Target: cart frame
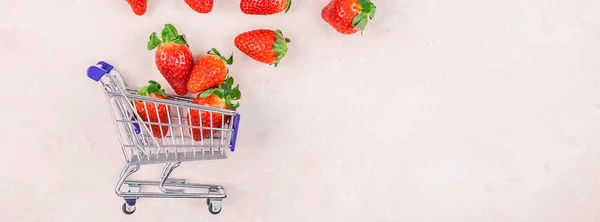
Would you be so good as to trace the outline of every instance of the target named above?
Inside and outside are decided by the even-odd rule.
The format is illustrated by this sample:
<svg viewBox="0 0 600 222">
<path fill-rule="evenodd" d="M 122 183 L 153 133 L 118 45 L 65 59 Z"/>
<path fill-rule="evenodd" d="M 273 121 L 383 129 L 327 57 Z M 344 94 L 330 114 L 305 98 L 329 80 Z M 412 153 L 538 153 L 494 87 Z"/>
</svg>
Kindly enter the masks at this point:
<svg viewBox="0 0 600 222">
<path fill-rule="evenodd" d="M 221 212 L 223 199 L 227 197 L 225 190 L 221 185 L 187 183 L 182 179 L 173 179 L 169 178 L 174 169 L 180 166 L 182 162 L 226 159 L 228 151 L 235 151 L 240 115 L 237 111 L 220 109 L 192 104 L 193 99 L 171 95 L 166 99 L 153 98 L 134 94 L 138 90 L 128 89 L 120 74 L 108 63 L 101 61 L 87 69 L 87 76 L 91 79 L 102 84 L 114 124 L 126 162 L 115 188 L 115 193 L 120 197 L 124 198 L 125 202 L 122 207 L 123 212 L 128 215 L 135 212 L 137 199 L 142 198 L 206 198 L 209 212 L 216 215 Z M 144 164 L 165 164 L 161 172 L 161 181 L 127 180 Z M 202 115 L 198 115 L 202 126 L 193 126 L 190 122 L 192 112 L 210 115 L 210 125 L 206 126 L 202 122 Z M 168 113 L 168 120 L 158 119 L 153 121 L 149 116 L 149 107 L 154 107 L 158 116 L 158 108 L 165 108 Z M 144 104 L 146 113 L 137 113 L 136 104 Z M 158 187 L 158 191 L 154 192 L 142 191 L 142 187 Z M 207 192 L 186 192 L 185 188 L 201 189 Z M 220 123 L 214 121 L 216 115 L 222 117 Z M 128 187 L 126 191 L 122 191 L 124 183 Z"/>
</svg>

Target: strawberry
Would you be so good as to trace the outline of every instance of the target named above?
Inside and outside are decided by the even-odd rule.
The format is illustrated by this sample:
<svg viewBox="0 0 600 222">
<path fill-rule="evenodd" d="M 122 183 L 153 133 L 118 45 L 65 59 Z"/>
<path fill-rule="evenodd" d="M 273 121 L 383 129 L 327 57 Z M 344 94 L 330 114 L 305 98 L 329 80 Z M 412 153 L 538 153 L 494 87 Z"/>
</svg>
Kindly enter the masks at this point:
<svg viewBox="0 0 600 222">
<path fill-rule="evenodd" d="M 213 5 L 213 0 L 184 0 L 184 1 L 190 8 L 199 13 L 208 13 L 212 11 Z"/>
<path fill-rule="evenodd" d="M 370 0 L 331 0 L 329 4 L 322 9 L 321 15 L 322 19 L 335 29 L 338 32 L 344 34 L 353 34 L 359 31 L 362 34 L 368 23 L 369 18 L 371 21 L 375 15 L 376 7 Z"/>
<path fill-rule="evenodd" d="M 230 65 L 233 63 L 233 55 L 227 59 L 220 54 L 214 47 L 206 54 L 199 58 L 193 67 L 187 86 L 188 91 L 192 93 L 196 93 L 201 92 L 205 90 L 219 86 L 226 78 L 228 73 L 228 69 L 225 64 Z"/>
<path fill-rule="evenodd" d="M 195 105 L 207 106 L 220 109 L 234 110 L 239 107 L 239 103 L 233 104 L 232 101 L 237 100 L 241 98 L 241 93 L 239 89 L 239 83 L 235 88 L 231 88 L 234 82 L 233 77 L 230 77 L 220 84 L 219 88 L 213 88 L 205 91 L 198 96 L 193 102 Z M 227 123 L 231 117 L 230 115 L 224 115 L 217 112 L 201 111 L 192 108 L 189 112 L 187 117 L 189 125 L 193 127 L 201 127 L 204 129 L 196 128 L 191 129 L 192 138 L 196 141 L 200 141 L 206 138 L 211 138 L 218 135 L 220 131 L 207 129 L 205 128 L 222 128 L 224 123 Z"/>
<path fill-rule="evenodd" d="M 126 0 L 129 5 L 134 13 L 139 16 L 144 15 L 147 9 L 147 0 Z"/>
<path fill-rule="evenodd" d="M 276 68 L 280 61 L 287 53 L 288 48 L 286 44 L 290 42 L 290 39 L 284 37 L 280 30 L 272 31 L 274 30 L 258 29 L 242 33 L 235 37 L 234 43 L 239 50 L 250 57 L 260 62 L 268 64 L 274 64 Z"/>
<path fill-rule="evenodd" d="M 291 0 L 241 0 L 240 4 L 240 8 L 242 12 L 246 14 L 261 15 L 269 15 L 278 13 L 283 11 L 288 12 L 291 6 Z"/>
<path fill-rule="evenodd" d="M 151 102 L 146 102 L 135 100 L 134 105 L 138 114 L 144 122 L 157 123 L 169 124 L 170 118 L 167 111 L 168 107 L 163 104 L 158 104 Z M 164 89 L 162 89 L 160 84 L 150 79 L 149 85 L 142 88 L 138 90 L 137 95 L 146 96 L 153 98 L 163 99 L 167 99 L 168 97 L 166 94 Z M 150 125 L 150 129 L 153 135 L 158 138 L 162 138 L 168 134 L 169 126 L 159 125 L 154 124 Z"/>
<path fill-rule="evenodd" d="M 191 71 L 193 67 L 193 57 L 188 45 L 183 35 L 179 35 L 175 27 L 167 23 L 161 33 L 162 41 L 157 37 L 155 32 L 151 33 L 147 48 L 148 50 L 152 50 L 156 48 L 155 57 L 155 64 L 159 71 L 178 95 L 185 95 L 187 92 L 187 82 Z"/>
</svg>

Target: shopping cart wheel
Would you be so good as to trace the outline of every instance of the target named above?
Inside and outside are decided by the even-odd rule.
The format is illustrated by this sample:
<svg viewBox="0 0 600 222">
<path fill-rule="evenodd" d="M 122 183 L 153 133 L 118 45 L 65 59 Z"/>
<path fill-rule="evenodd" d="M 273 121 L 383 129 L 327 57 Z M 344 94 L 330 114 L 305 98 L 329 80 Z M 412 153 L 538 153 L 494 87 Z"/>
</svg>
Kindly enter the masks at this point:
<svg viewBox="0 0 600 222">
<path fill-rule="evenodd" d="M 216 215 L 220 213 L 222 209 L 221 205 L 222 201 L 213 201 L 209 199 L 207 199 L 208 209 L 211 214 Z"/>
<path fill-rule="evenodd" d="M 134 213 L 136 209 L 136 206 L 134 205 L 129 205 L 126 203 L 125 202 L 122 206 L 122 210 L 126 215 L 130 215 Z"/>
</svg>

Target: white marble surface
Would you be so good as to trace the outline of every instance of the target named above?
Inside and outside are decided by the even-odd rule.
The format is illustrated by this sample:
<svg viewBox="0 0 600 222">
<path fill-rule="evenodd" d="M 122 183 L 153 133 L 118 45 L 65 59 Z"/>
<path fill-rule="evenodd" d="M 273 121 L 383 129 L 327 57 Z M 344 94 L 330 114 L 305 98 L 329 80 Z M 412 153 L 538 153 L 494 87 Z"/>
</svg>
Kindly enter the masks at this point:
<svg viewBox="0 0 600 222">
<path fill-rule="evenodd" d="M 375 0 L 379 11 L 363 35 L 345 36 L 337 34 L 320 19 L 320 10 L 327 1 L 296 0 L 289 14 L 266 17 L 247 16 L 239 12 L 237 0 L 217 0 L 213 12 L 203 16 L 192 11 L 180 0 L 151 0 L 146 16 L 135 17 L 123 1 L 60 0 L 50 1 L 35 0 L 21 1 L 1 0 L 0 5 L 0 65 L 3 77 L 0 118 L 2 124 L 0 166 L 0 221 L 334 221 L 509 221 L 513 222 L 554 221 L 600 222 L 600 6 L 600 2 L 591 0 L 458 0 L 440 1 Z M 127 217 L 119 210 L 123 201 L 114 194 L 113 187 L 124 162 L 100 86 L 85 77 L 85 68 L 99 60 L 112 62 L 130 85 L 142 86 L 148 78 L 165 82 L 153 66 L 153 54 L 145 49 L 148 36 L 168 22 L 175 24 L 187 37 L 196 56 L 212 47 L 235 54 L 236 62 L 230 69 L 244 90 L 241 110 L 243 117 L 238 149 L 227 161 L 185 163 L 173 175 L 198 182 L 222 183 L 230 192 L 220 216 L 209 215 L 203 200 L 176 199 L 140 200 L 136 214 Z M 280 28 L 292 41 L 289 54 L 276 69 L 255 62 L 244 56 L 233 46 L 234 35 L 253 28 Z M 136 179 L 157 178 L 160 166 L 143 167 Z"/>
</svg>

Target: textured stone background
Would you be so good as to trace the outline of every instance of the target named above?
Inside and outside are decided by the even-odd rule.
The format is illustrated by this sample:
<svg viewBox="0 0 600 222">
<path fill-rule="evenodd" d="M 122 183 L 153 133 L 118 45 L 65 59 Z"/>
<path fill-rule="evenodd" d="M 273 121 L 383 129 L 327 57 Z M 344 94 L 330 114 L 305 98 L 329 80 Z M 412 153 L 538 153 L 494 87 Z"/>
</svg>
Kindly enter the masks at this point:
<svg viewBox="0 0 600 222">
<path fill-rule="evenodd" d="M 151 0 L 146 16 L 134 16 L 124 1 L 59 0 L 1 1 L 0 6 L 0 66 L 2 73 L 0 182 L 0 221 L 288 221 L 455 221 L 459 222 L 506 221 L 517 222 L 546 221 L 600 222 L 600 2 L 589 0 L 459 0 L 439 1 L 375 0 L 379 11 L 363 35 L 343 36 L 336 33 L 320 19 L 320 10 L 327 1 L 296 0 L 289 14 L 264 17 L 242 15 L 235 0 L 217 0 L 213 13 L 203 16 L 192 11 L 180 0 Z M 145 49 L 149 34 L 162 28 L 165 22 L 174 23 L 186 36 L 196 57 L 212 47 L 236 54 L 231 71 L 243 88 L 242 121 L 238 150 L 225 161 L 185 163 L 172 175 L 193 181 L 224 184 L 229 193 L 220 216 L 210 216 L 202 199 L 142 199 L 134 216 L 125 216 L 120 209 L 122 202 L 112 191 L 124 162 L 100 86 L 86 78 L 84 69 L 102 59 L 116 66 L 130 86 L 142 86 L 149 78 L 165 83 L 153 65 L 153 54 Z M 255 28 L 280 28 L 292 41 L 289 54 L 277 69 L 251 61 L 235 48 L 232 40 L 238 33 Z M 143 166 L 136 179 L 157 179 L 161 166 Z"/>
</svg>

